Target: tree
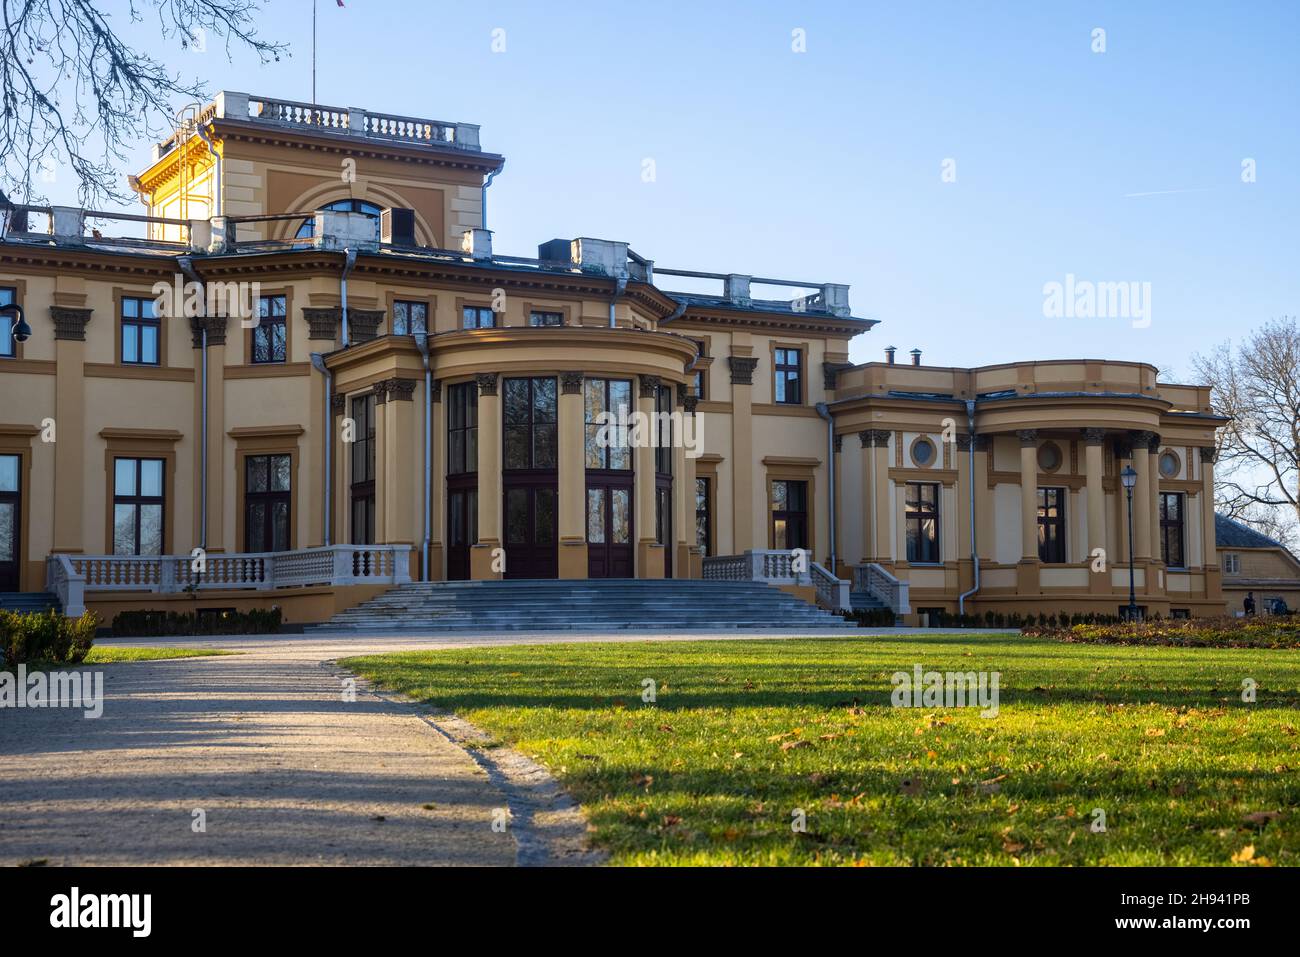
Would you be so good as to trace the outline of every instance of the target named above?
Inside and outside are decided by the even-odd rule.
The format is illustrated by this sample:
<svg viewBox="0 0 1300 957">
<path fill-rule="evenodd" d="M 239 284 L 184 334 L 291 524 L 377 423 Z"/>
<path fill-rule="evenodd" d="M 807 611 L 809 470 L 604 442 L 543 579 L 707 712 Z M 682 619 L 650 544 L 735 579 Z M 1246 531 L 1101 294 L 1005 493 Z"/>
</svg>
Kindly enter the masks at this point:
<svg viewBox="0 0 1300 957">
<path fill-rule="evenodd" d="M 108 5 L 104 0 L 0 0 L 4 23 L 0 36 L 0 189 L 21 204 L 40 203 L 46 198 L 35 190 L 34 176 L 39 169 L 69 168 L 79 181 L 79 201 L 88 206 L 107 200 L 130 202 L 131 195 L 119 185 L 119 171 L 125 160 L 124 148 L 158 135 L 178 107 L 208 99 L 201 81 L 188 81 L 122 40 L 109 15 L 98 9 Z M 132 23 L 142 22 L 141 9 L 155 8 L 162 39 L 184 47 L 221 38 L 228 58 L 236 46 L 251 49 L 263 63 L 279 59 L 286 46 L 258 39 L 255 22 L 257 0 L 126 0 L 117 4 Z"/>
<path fill-rule="evenodd" d="M 1216 508 L 1272 537 L 1287 538 L 1286 529 L 1300 523 L 1300 330 L 1294 317 L 1273 320 L 1255 331 L 1234 349 L 1232 342 L 1225 343 L 1206 356 L 1196 355 L 1193 361 L 1199 379 L 1213 387 L 1213 410 L 1233 420 L 1220 431 L 1216 474 Z"/>
</svg>

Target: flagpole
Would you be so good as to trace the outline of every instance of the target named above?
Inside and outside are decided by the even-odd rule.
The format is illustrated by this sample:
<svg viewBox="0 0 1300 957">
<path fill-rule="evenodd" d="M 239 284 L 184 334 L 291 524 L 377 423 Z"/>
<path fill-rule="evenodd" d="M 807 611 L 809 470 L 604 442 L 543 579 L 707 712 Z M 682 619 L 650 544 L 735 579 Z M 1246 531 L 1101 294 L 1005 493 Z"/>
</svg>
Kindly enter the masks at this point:
<svg viewBox="0 0 1300 957">
<path fill-rule="evenodd" d="M 316 102 L 316 19 L 317 7 L 316 0 L 312 0 L 313 11 L 312 20 L 312 78 L 311 101 L 314 106 Z"/>
</svg>

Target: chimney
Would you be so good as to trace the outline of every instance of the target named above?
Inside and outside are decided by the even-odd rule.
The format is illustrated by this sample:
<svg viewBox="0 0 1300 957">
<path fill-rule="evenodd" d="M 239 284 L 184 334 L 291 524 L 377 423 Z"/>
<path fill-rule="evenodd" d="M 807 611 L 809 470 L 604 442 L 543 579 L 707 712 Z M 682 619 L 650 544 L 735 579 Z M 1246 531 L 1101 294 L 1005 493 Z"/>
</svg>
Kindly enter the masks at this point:
<svg viewBox="0 0 1300 957">
<path fill-rule="evenodd" d="M 481 228 L 469 228 L 462 233 L 461 251 L 478 260 L 490 260 L 492 256 L 492 231 Z"/>
<path fill-rule="evenodd" d="M 892 346 L 886 346 L 885 351 L 886 359 L 887 363 L 891 365 L 895 364 L 896 347 Z"/>
<path fill-rule="evenodd" d="M 921 349 L 915 348 L 910 351 L 913 366 L 920 366 L 922 354 Z"/>
</svg>

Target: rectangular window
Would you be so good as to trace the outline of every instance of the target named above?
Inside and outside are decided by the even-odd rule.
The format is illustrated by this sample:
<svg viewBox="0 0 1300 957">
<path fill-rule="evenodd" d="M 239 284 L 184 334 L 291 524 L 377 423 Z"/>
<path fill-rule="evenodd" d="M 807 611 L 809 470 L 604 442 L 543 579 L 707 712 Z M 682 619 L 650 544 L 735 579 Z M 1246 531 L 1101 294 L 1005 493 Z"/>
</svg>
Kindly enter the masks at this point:
<svg viewBox="0 0 1300 957">
<path fill-rule="evenodd" d="M 252 331 L 252 351 L 251 362 L 256 363 L 283 363 L 287 361 L 287 332 L 286 297 L 282 295 L 259 297 L 259 323 Z"/>
<path fill-rule="evenodd" d="M 557 327 L 563 325 L 563 313 L 550 311 L 531 311 L 529 317 L 529 326 L 534 327 Z"/>
<path fill-rule="evenodd" d="M 16 343 L 12 334 L 12 325 L 17 313 L 0 313 L 0 357 L 16 357 Z M 0 306 L 12 304 L 17 301 L 17 288 L 0 286 Z"/>
<path fill-rule="evenodd" d="M 671 477 L 673 470 L 673 426 L 671 416 L 674 406 L 672 387 L 662 385 L 657 389 L 655 406 L 656 418 L 654 429 L 656 442 L 655 453 L 656 472 L 662 476 Z"/>
<path fill-rule="evenodd" d="M 477 473 L 477 387 L 475 382 L 456 383 L 448 387 L 448 474 Z"/>
<path fill-rule="evenodd" d="M 421 333 L 427 333 L 427 303 L 420 301 L 394 300 L 393 304 L 391 329 L 393 335 L 415 335 Z"/>
<path fill-rule="evenodd" d="M 701 550 L 703 555 L 707 556 L 711 554 L 711 491 L 709 478 L 696 478 L 695 515 L 697 543 Z"/>
<path fill-rule="evenodd" d="M 245 551 L 254 552 L 284 551 L 290 549 L 291 483 L 291 456 L 286 454 L 249 456 L 245 457 Z"/>
<path fill-rule="evenodd" d="M 772 547 L 781 551 L 808 547 L 807 526 L 807 483 L 802 481 L 773 480 L 771 484 Z"/>
<path fill-rule="evenodd" d="M 777 348 L 774 353 L 775 391 L 775 402 L 783 404 L 803 404 L 802 378 L 802 352 L 798 349 Z"/>
<path fill-rule="evenodd" d="M 557 469 L 557 392 L 555 378 L 508 378 L 503 381 L 504 403 L 504 469 Z"/>
<path fill-rule="evenodd" d="M 1174 568 L 1185 568 L 1184 531 L 1184 493 L 1161 492 L 1159 498 L 1159 514 L 1161 541 L 1161 557 L 1167 567 Z"/>
<path fill-rule="evenodd" d="M 1233 553 L 1225 553 L 1223 559 L 1223 566 L 1224 574 L 1232 575 L 1236 575 L 1240 573 L 1240 558 L 1239 554 Z"/>
<path fill-rule="evenodd" d="M 113 551 L 115 555 L 162 555 L 164 539 L 164 459 L 114 458 L 113 523 Z"/>
<path fill-rule="evenodd" d="M 491 328 L 495 326 L 495 314 L 490 307 L 464 306 L 462 312 L 462 329 Z"/>
<path fill-rule="evenodd" d="M 160 365 L 160 323 L 154 309 L 154 300 L 142 297 L 123 297 L 121 301 L 121 360 L 123 364 Z"/>
<path fill-rule="evenodd" d="M 940 484 L 934 483 L 907 482 L 905 493 L 905 511 L 907 559 L 910 564 L 935 564 L 940 562 L 939 502 Z"/>
<path fill-rule="evenodd" d="M 697 398 L 702 401 L 707 398 L 708 371 L 704 368 L 699 368 L 694 373 L 694 391 Z M 702 358 L 707 357 L 707 342 L 704 340 L 695 340 L 697 351 L 697 355 Z"/>
<path fill-rule="evenodd" d="M 627 380 L 585 379 L 584 384 L 585 443 L 586 469 L 611 469 L 624 470 L 633 468 L 628 429 L 622 426 L 630 422 L 632 409 L 631 382 Z"/>
<path fill-rule="evenodd" d="M 375 454 L 374 394 L 354 397 L 351 401 L 351 417 L 354 423 L 354 437 L 351 449 L 350 495 L 351 499 L 351 540 L 353 544 L 373 544 L 375 539 Z"/>
<path fill-rule="evenodd" d="M 1066 488 L 1057 488 L 1039 487 L 1038 492 L 1038 503 L 1037 516 L 1039 560 L 1044 563 L 1062 564 L 1066 562 L 1065 517 L 1065 504 Z"/>
</svg>

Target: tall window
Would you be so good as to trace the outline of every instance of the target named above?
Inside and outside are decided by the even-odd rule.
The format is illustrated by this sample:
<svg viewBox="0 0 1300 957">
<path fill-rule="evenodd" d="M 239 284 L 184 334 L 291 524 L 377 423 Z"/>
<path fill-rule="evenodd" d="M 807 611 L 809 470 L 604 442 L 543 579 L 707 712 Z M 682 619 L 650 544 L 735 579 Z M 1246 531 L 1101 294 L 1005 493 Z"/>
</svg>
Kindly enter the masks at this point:
<svg viewBox="0 0 1300 957">
<path fill-rule="evenodd" d="M 706 391 L 707 393 L 708 376 L 707 369 L 703 368 L 699 368 L 694 373 L 694 388 L 696 397 L 701 400 L 707 399 Z M 694 340 L 697 348 L 697 356 L 703 358 L 707 356 L 707 344 L 706 340 Z"/>
<path fill-rule="evenodd" d="M 1184 529 L 1184 495 L 1180 493 L 1161 492 L 1159 497 L 1161 545 L 1161 556 L 1166 566 L 1173 568 L 1185 568 Z"/>
<path fill-rule="evenodd" d="M 697 543 L 706 557 L 711 553 L 711 540 L 712 536 L 711 517 L 711 491 L 709 478 L 696 478 L 695 505 L 695 515 Z"/>
<path fill-rule="evenodd" d="M 114 463 L 113 530 L 113 550 L 115 555 L 162 555 L 164 536 L 164 461 L 160 459 L 134 458 L 115 458 Z"/>
<path fill-rule="evenodd" d="M 1037 516 L 1039 560 L 1044 563 L 1066 563 L 1065 516 L 1065 502 L 1066 488 L 1040 487 L 1038 491 L 1038 503 Z"/>
<path fill-rule="evenodd" d="M 252 363 L 285 363 L 287 357 L 286 296 L 280 295 L 259 297 L 259 323 L 252 331 Z"/>
<path fill-rule="evenodd" d="M 495 326 L 495 314 L 490 307 L 464 306 L 462 312 L 462 329 L 491 328 Z"/>
<path fill-rule="evenodd" d="M 391 331 L 393 335 L 414 335 L 427 332 L 427 304 L 420 301 L 393 300 Z"/>
<path fill-rule="evenodd" d="M 448 391 L 448 474 L 477 473 L 477 387 L 474 381 L 450 385 Z"/>
<path fill-rule="evenodd" d="M 155 312 L 153 299 L 138 297 L 123 297 L 121 301 L 121 360 L 123 364 L 160 365 L 160 322 Z"/>
<path fill-rule="evenodd" d="M 917 564 L 936 563 L 940 562 L 939 505 L 940 484 L 934 483 L 907 482 L 905 493 L 905 511 L 907 558 L 909 563 Z"/>
<path fill-rule="evenodd" d="M 563 313 L 551 311 L 535 311 L 530 311 L 529 320 L 529 326 L 534 327 L 557 327 L 563 325 Z"/>
<path fill-rule="evenodd" d="M 373 544 L 375 540 L 375 446 L 374 395 L 355 396 L 351 401 L 351 415 L 355 429 L 351 452 L 351 539 L 353 544 Z"/>
<path fill-rule="evenodd" d="M 12 333 L 12 321 L 14 317 L 14 313 L 0 313 L 0 357 L 16 357 L 16 345 Z M 0 286 L 0 306 L 11 304 L 17 300 L 17 288 Z"/>
<path fill-rule="evenodd" d="M 671 477 L 673 470 L 673 426 L 671 416 L 674 409 L 672 387 L 662 385 L 657 389 L 655 406 L 656 418 L 654 427 L 655 441 L 655 470 L 662 476 Z"/>
<path fill-rule="evenodd" d="M 785 404 L 801 404 L 803 400 L 802 381 L 802 350 L 777 348 L 774 355 L 775 387 L 775 402 Z"/>
<path fill-rule="evenodd" d="M 585 379 L 584 386 L 585 425 L 585 460 L 587 469 L 632 469 L 632 457 L 627 432 L 618 423 L 630 421 L 632 408 L 631 382 L 627 380 Z"/>
<path fill-rule="evenodd" d="M 557 403 L 556 382 L 555 378 L 509 378 L 504 380 L 504 469 L 553 469 L 557 467 Z"/>
<path fill-rule="evenodd" d="M 774 549 L 785 550 L 808 547 L 807 524 L 807 483 L 803 481 L 773 480 L 771 484 L 772 541 Z"/>
<path fill-rule="evenodd" d="M 252 552 L 284 551 L 290 548 L 291 484 L 291 456 L 287 454 L 250 456 L 245 457 L 245 550 Z"/>
<path fill-rule="evenodd" d="M 373 219 L 374 223 L 374 240 L 380 240 L 380 223 L 381 207 L 373 203 L 354 199 L 347 199 L 330 203 L 319 208 L 322 211 L 336 211 L 361 213 Z M 315 218 L 305 220 L 297 231 L 296 238 L 307 239 L 314 237 Z"/>
</svg>

